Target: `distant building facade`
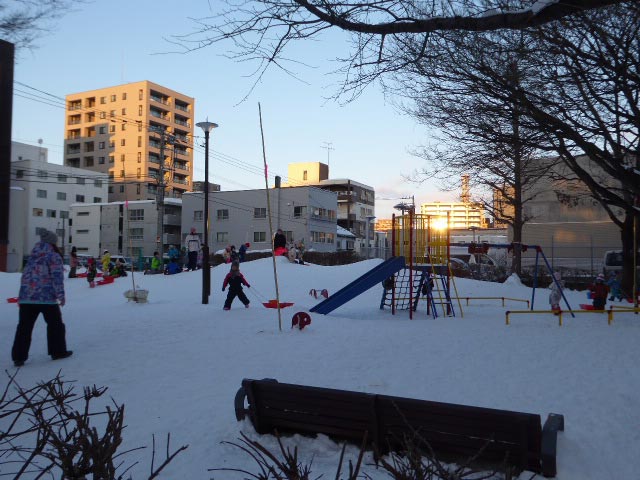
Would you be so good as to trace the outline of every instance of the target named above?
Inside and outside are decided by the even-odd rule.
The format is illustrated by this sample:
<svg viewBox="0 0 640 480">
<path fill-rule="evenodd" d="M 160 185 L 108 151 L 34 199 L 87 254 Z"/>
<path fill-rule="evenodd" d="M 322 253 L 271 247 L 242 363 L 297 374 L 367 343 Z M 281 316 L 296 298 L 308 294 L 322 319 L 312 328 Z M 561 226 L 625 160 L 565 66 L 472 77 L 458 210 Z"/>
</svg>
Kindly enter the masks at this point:
<svg viewBox="0 0 640 480">
<path fill-rule="evenodd" d="M 304 240 L 306 250 L 331 251 L 336 250 L 336 233 L 337 199 L 335 193 L 312 187 L 292 187 L 290 188 L 275 188 L 268 191 L 271 207 L 273 229 L 281 228 L 290 242 Z M 213 252 L 224 249 L 227 245 L 235 245 L 237 249 L 241 244 L 249 242 L 252 249 L 270 249 L 272 240 L 270 236 L 266 190 L 253 190 L 214 192 L 209 194 L 209 250 Z M 182 241 L 192 227 L 196 228 L 197 233 L 202 235 L 204 230 L 204 198 L 202 193 L 192 192 L 183 194 Z"/>
<path fill-rule="evenodd" d="M 70 205 L 72 225 L 69 238 L 80 253 L 99 257 L 105 249 L 114 254 L 119 254 L 136 259 L 143 256 L 152 256 L 153 252 L 161 250 L 158 235 L 158 209 L 155 201 L 146 200 L 140 201 L 82 204 Z M 180 199 L 166 199 L 164 209 L 163 232 L 163 244 L 165 253 L 171 244 L 181 249 L 181 236 L 180 232 L 182 211 L 182 203 Z"/>
<path fill-rule="evenodd" d="M 108 181 L 107 175 L 47 162 L 47 152 L 45 148 L 12 142 L 11 180 L 9 226 L 8 267 L 9 271 L 17 271 L 21 269 L 24 257 L 28 255 L 34 244 L 38 241 L 41 230 L 46 229 L 57 233 L 59 247 L 68 253 L 70 245 L 70 208 L 73 203 L 84 202 L 106 201 Z"/>
<path fill-rule="evenodd" d="M 374 188 L 351 179 L 329 179 L 329 166 L 321 162 L 303 162 L 288 164 L 288 186 L 311 185 L 333 192 L 337 195 L 338 205 L 338 213 L 337 217 L 338 225 L 356 235 L 355 247 L 359 252 L 366 243 L 367 226 L 371 218 L 375 216 L 375 192 Z"/>
<path fill-rule="evenodd" d="M 483 210 L 480 204 L 464 202 L 437 202 L 422 203 L 420 207 L 420 213 L 423 215 L 428 215 L 435 218 L 448 219 L 448 229 L 463 228 L 468 228 L 475 227 L 480 228 L 487 225 L 483 222 Z"/>
<path fill-rule="evenodd" d="M 184 192 L 191 190 L 193 177 L 193 163 L 194 99 L 185 95 L 149 81 L 143 81 L 66 95 L 64 155 L 64 164 L 72 167 L 88 169 L 109 175 L 109 201 L 156 199 L 159 185 L 165 184 L 165 197 L 180 198 Z"/>
</svg>

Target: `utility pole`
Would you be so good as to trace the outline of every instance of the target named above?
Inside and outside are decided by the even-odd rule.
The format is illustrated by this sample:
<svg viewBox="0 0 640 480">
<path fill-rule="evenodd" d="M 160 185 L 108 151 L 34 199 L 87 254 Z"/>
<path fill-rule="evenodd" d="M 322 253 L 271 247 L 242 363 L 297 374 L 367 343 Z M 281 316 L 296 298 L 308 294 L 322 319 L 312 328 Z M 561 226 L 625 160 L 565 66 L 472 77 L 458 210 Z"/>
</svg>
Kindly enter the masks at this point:
<svg viewBox="0 0 640 480">
<path fill-rule="evenodd" d="M 160 150 L 159 169 L 157 186 L 156 199 L 158 216 L 157 221 L 157 237 L 158 251 L 163 259 L 164 251 L 164 246 L 163 237 L 164 231 L 163 227 L 164 215 L 164 203 L 165 189 L 166 185 L 164 176 L 165 174 L 165 147 L 166 143 L 174 144 L 174 136 L 166 136 L 166 130 L 163 128 L 153 130 L 160 135 Z"/>
</svg>

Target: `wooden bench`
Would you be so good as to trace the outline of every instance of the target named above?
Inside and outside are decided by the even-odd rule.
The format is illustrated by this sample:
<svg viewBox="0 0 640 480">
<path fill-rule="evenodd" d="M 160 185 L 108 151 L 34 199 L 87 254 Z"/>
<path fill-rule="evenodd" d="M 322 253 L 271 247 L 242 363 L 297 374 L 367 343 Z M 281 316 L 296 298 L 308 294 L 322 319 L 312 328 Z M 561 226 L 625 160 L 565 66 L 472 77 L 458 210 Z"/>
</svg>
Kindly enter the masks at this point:
<svg viewBox="0 0 640 480">
<path fill-rule="evenodd" d="M 528 470 L 549 477 L 556 476 L 556 454 L 557 432 L 564 430 L 564 416 L 551 413 L 542 428 L 540 415 L 517 412 L 349 391 L 281 383 L 273 379 L 254 380 L 245 378 L 235 397 L 235 411 L 238 422 L 248 416 L 257 432 L 261 434 L 277 433 L 324 434 L 337 440 L 348 441 L 361 445 L 366 434 L 367 446 L 379 454 L 404 450 L 407 438 L 412 438 L 415 445 L 426 442 L 439 459 L 461 461 L 482 453 L 477 458 L 479 465 L 510 465 L 517 472 Z"/>
</svg>

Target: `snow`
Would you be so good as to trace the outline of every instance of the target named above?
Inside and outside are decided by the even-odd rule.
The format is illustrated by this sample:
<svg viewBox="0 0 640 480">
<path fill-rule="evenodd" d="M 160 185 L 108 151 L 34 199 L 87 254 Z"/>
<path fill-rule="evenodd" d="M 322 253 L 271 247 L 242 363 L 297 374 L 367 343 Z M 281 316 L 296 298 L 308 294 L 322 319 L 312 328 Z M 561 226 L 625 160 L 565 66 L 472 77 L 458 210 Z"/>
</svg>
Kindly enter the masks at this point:
<svg viewBox="0 0 640 480">
<path fill-rule="evenodd" d="M 544 419 L 551 412 L 565 416 L 565 431 L 558 434 L 558 479 L 573 480 L 635 478 L 640 468 L 640 368 L 640 317 L 631 313 L 616 313 L 611 326 L 603 313 L 563 315 L 563 326 L 550 314 L 511 315 L 509 327 L 505 323 L 505 311 L 524 309 L 523 303 L 473 299 L 468 306 L 463 302 L 464 316 L 430 318 L 422 307 L 410 321 L 407 312 L 390 313 L 379 309 L 381 288 L 374 288 L 327 315 L 311 314 L 312 324 L 301 331 L 290 329 L 292 314 L 309 309 L 321 300 L 309 296 L 309 290 L 326 288 L 333 293 L 379 263 L 376 259 L 345 266 L 302 266 L 277 258 L 280 299 L 296 304 L 282 311 L 282 332 L 278 327 L 278 311 L 264 308 L 260 303 L 276 296 L 271 257 L 241 264 L 241 270 L 253 288 L 245 289 L 252 306 L 246 310 L 236 298 L 230 312 L 223 312 L 221 285 L 229 266 L 222 265 L 212 269 L 212 293 L 209 305 L 201 305 L 201 271 L 168 276 L 135 276 L 135 284 L 149 291 L 149 304 L 128 303 L 122 293 L 132 287 L 132 276 L 116 279 L 115 283 L 90 290 L 85 279 L 66 279 L 67 303 L 63 310 L 68 346 L 75 354 L 67 360 L 51 361 L 46 353 L 46 329 L 41 318 L 36 325 L 29 359 L 17 376 L 24 387 L 52 378 L 60 369 L 66 380 L 75 381 L 78 389 L 86 385 L 107 386 L 110 397 L 126 406 L 124 444 L 120 450 L 146 445 L 150 448 L 126 455 L 127 464 L 140 461 L 132 470 L 133 478 L 147 478 L 150 462 L 152 433 L 159 442 L 170 431 L 173 449 L 188 443 L 189 447 L 172 462 L 161 478 L 212 478 L 211 468 L 255 467 L 246 454 L 222 441 L 236 441 L 241 431 L 272 448 L 277 444 L 272 436 L 258 436 L 249 421 L 236 422 L 232 403 L 243 378 L 273 378 L 286 382 L 536 413 Z M 302 460 L 312 461 L 313 477 L 334 478 L 340 446 L 325 437 L 314 439 L 297 436 L 285 438 L 285 444 L 297 443 Z M 460 297 L 499 297 L 531 299 L 531 290 L 512 277 L 502 285 L 458 278 L 456 284 Z M 13 373 L 10 351 L 17 320 L 17 306 L 3 301 L 0 305 L 0 351 L 5 352 L 1 366 Z M 0 273 L 0 291 L 4 298 L 16 296 L 21 275 Z M 574 308 L 586 302 L 584 292 L 567 291 L 568 300 Z M 382 470 L 376 470 L 367 454 L 365 471 L 376 479 L 388 478 Z M 536 290 L 536 309 L 547 309 L 548 290 Z M 347 448 L 347 459 L 356 460 L 357 447 Z M 163 440 L 158 453 L 164 458 Z"/>
</svg>

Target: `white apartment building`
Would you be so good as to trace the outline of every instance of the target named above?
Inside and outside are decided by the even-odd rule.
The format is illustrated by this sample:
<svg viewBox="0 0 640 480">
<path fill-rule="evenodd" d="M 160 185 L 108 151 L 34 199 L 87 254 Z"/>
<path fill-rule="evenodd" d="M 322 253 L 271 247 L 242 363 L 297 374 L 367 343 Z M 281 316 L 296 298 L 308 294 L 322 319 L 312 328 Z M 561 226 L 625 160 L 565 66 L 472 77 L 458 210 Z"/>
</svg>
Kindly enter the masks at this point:
<svg viewBox="0 0 640 480">
<path fill-rule="evenodd" d="M 467 229 L 472 227 L 483 228 L 483 210 L 479 204 L 463 202 L 436 202 L 422 203 L 420 207 L 420 213 L 424 215 L 428 215 L 433 217 L 435 222 L 439 219 L 446 222 L 448 217 L 448 229 L 460 228 Z"/>
<path fill-rule="evenodd" d="M 306 250 L 327 251 L 335 251 L 337 238 L 337 194 L 318 188 L 307 186 L 303 187 L 275 188 L 269 190 L 273 229 L 281 228 L 290 242 L 304 240 Z M 271 249 L 271 242 L 265 190 L 245 190 L 241 191 L 211 192 L 209 196 L 209 250 L 213 253 L 230 245 L 238 246 L 243 243 L 251 242 L 251 249 Z M 204 230 L 204 192 L 188 192 L 183 195 L 182 240 L 194 226 L 201 238 Z"/>
<path fill-rule="evenodd" d="M 80 253 L 99 258 L 106 249 L 111 253 L 131 257 L 134 263 L 140 257 L 153 255 L 153 251 L 160 250 L 158 231 L 158 212 L 155 201 L 149 200 L 140 201 L 82 204 L 72 204 L 70 211 L 71 225 L 70 240 Z M 179 249 L 181 245 L 180 227 L 181 223 L 182 200 L 168 197 L 164 202 L 163 239 L 164 250 L 168 249 L 169 245 L 174 245 Z"/>
<path fill-rule="evenodd" d="M 47 148 L 12 142 L 11 183 L 9 222 L 9 238 L 7 268 L 10 272 L 20 271 L 25 258 L 39 239 L 41 228 L 56 232 L 59 238 L 58 247 L 69 252 L 69 211 L 72 203 L 105 201 L 107 197 L 108 179 L 107 175 L 82 169 L 55 164 L 47 162 Z"/>
</svg>

